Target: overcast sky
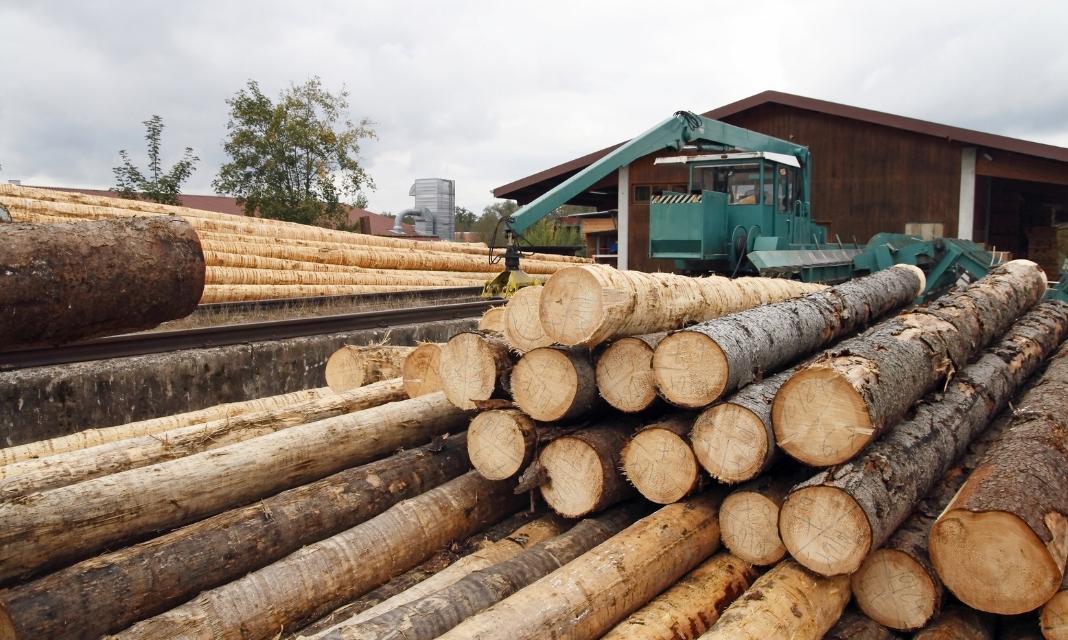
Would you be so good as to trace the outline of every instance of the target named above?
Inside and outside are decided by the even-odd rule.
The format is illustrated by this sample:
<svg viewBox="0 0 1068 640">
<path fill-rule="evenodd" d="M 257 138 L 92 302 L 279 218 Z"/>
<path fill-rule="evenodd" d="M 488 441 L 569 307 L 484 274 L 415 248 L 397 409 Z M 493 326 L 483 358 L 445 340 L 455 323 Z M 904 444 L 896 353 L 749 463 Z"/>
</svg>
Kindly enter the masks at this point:
<svg viewBox="0 0 1068 640">
<path fill-rule="evenodd" d="M 491 188 L 633 136 L 680 109 L 705 111 L 768 88 L 1068 147 L 1068 2 L 713 2 L 689 1 L 383 2 L 74 1 L 0 0 L 0 180 L 21 179 L 26 184 L 107 188 L 121 147 L 144 162 L 143 121 L 157 113 L 165 119 L 164 153 L 169 165 L 190 145 L 202 159 L 185 192 L 206 194 L 222 160 L 228 98 L 252 78 L 272 97 L 288 85 L 319 74 L 329 89 L 349 88 L 352 119 L 373 119 L 379 138 L 364 145 L 361 156 L 378 188 L 369 194 L 371 210 L 396 211 L 412 206 L 407 190 L 415 177 L 455 178 L 458 204 L 476 210 L 492 202 Z"/>
</svg>

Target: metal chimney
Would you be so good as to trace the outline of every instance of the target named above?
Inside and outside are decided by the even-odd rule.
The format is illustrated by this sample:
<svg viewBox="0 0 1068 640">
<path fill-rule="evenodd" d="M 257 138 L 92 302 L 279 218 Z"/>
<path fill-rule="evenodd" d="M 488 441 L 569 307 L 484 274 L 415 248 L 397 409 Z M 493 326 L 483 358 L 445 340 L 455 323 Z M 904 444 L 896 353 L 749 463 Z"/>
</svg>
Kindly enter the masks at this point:
<svg viewBox="0 0 1068 640">
<path fill-rule="evenodd" d="M 423 225 L 417 225 L 417 232 L 427 235 L 435 235 L 441 239 L 451 241 L 454 237 L 455 199 L 455 182 L 451 180 L 435 178 L 416 179 L 408 194 L 415 198 L 414 209 L 418 211 L 424 211 L 423 215 L 425 219 Z"/>
</svg>

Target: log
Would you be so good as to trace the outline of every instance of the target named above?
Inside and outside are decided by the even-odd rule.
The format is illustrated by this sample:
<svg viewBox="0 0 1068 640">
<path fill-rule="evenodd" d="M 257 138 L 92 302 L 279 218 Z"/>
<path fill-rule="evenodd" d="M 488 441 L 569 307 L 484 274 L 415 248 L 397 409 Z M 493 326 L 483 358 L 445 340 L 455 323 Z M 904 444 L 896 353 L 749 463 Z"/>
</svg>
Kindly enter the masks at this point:
<svg viewBox="0 0 1068 640">
<path fill-rule="evenodd" d="M 345 345 L 333 353 L 326 362 L 325 371 L 326 382 L 330 389 L 338 393 L 379 381 L 401 377 L 404 361 L 417 347 L 407 346 L 379 345 L 358 346 Z"/>
<path fill-rule="evenodd" d="M 468 451 L 473 467 L 487 479 L 504 480 L 516 476 L 534 460 L 540 447 L 551 440 L 574 431 L 582 426 L 577 424 L 558 426 L 535 421 L 521 411 L 514 409 L 496 409 L 481 412 L 473 419 L 468 429 Z"/>
<path fill-rule="evenodd" d="M 516 556 L 472 573 L 443 589 L 390 611 L 371 620 L 347 621 L 329 633 L 321 636 L 322 640 L 356 640 L 374 638 L 381 640 L 429 640 L 447 632 L 463 620 L 503 600 L 527 585 L 568 563 L 631 524 L 647 510 L 641 505 L 631 504 L 622 506 L 595 517 L 581 521 L 570 530 L 551 539 L 540 542 Z"/>
<path fill-rule="evenodd" d="M 14 223 L 6 225 L 0 237 L 0 271 L 5 277 L 0 292 L 0 347 L 56 345 L 90 337 L 148 329 L 191 313 L 199 302 L 204 285 L 204 257 L 194 229 L 179 219 L 149 219 L 64 223 L 41 225 Z"/>
<path fill-rule="evenodd" d="M 230 418 L 223 418 L 162 432 L 129 438 L 52 456 L 24 461 L 0 467 L 0 500 L 11 500 L 18 497 L 187 456 L 237 443 L 299 425 L 377 406 L 406 398 L 400 378 L 380 382 L 341 393 L 289 405 L 247 413 Z"/>
<path fill-rule="evenodd" d="M 438 640 L 530 640 L 552 637 L 580 640 L 596 638 L 645 604 L 712 554 L 719 546 L 717 516 L 718 494 L 708 492 L 659 509 L 596 547 L 495 605 L 467 619 L 441 636 Z"/>
<path fill-rule="evenodd" d="M 97 638 L 174 607 L 202 591 L 216 587 L 280 559 L 298 549 L 344 531 L 380 513 L 401 500 L 411 498 L 468 471 L 463 435 L 440 444 L 430 445 L 332 475 L 321 480 L 276 494 L 250 505 L 216 515 L 144 542 L 94 557 L 41 578 L 0 591 L 0 638 Z"/>
<path fill-rule="evenodd" d="M 457 333 L 441 348 L 440 363 L 440 376 L 446 396 L 455 406 L 468 410 L 476 408 L 475 402 L 488 400 L 495 397 L 502 397 L 514 364 L 505 340 L 499 335 L 483 331 Z"/>
<path fill-rule="evenodd" d="M 544 447 L 538 457 L 538 463 L 545 471 L 546 482 L 540 486 L 541 495 L 551 508 L 564 517 L 575 518 L 603 509 L 633 495 L 634 491 L 619 469 L 621 453 L 633 428 L 625 422 L 612 420 L 553 439 Z"/>
<path fill-rule="evenodd" d="M 694 640 L 716 622 L 724 610 L 748 588 L 757 576 L 752 566 L 724 551 L 714 556 L 700 565 L 659 596 L 617 625 L 604 636 L 601 640 Z"/>
<path fill-rule="evenodd" d="M 599 265 L 584 265 L 564 268 L 554 273 L 545 284 L 540 305 L 540 316 L 543 328 L 553 341 L 563 345 L 592 347 L 616 337 L 646 334 L 670 330 L 750 307 L 763 301 L 783 299 L 823 288 L 819 285 L 762 278 L 747 279 L 744 283 L 717 276 L 694 278 L 672 274 L 623 271 Z M 747 295 L 754 290 L 762 291 L 764 295 Z"/>
<path fill-rule="evenodd" d="M 946 587 L 962 602 L 975 609 L 1006 615 L 1022 613 L 1038 608 L 1056 594 L 1062 583 L 1068 551 L 1068 449 L 1065 444 L 1068 428 L 1065 400 L 1068 396 L 1068 346 L 1064 346 L 1054 355 L 1038 381 L 1022 398 L 1011 426 L 990 448 L 930 531 L 929 550 L 932 563 Z"/>
<path fill-rule="evenodd" d="M 751 587 L 724 612 L 717 623 L 699 638 L 706 640 L 765 640 L 771 638 L 789 638 L 793 640 L 819 640 L 841 616 L 850 597 L 847 576 L 823 577 L 812 573 L 791 560 L 785 560 L 757 579 Z"/>
<path fill-rule="evenodd" d="M 259 285 L 266 286 L 319 285 L 323 286 L 336 285 L 368 285 L 385 286 L 398 285 L 422 287 L 468 287 L 476 284 L 469 278 L 459 278 L 444 276 L 443 272 L 427 271 L 410 272 L 394 270 L 386 270 L 382 273 L 376 273 L 370 269 L 358 271 L 286 270 L 255 268 L 207 266 L 205 276 L 205 283 L 209 285 Z"/>
<path fill-rule="evenodd" d="M 444 287 L 398 285 L 223 285 L 205 285 L 200 303 L 205 304 L 316 297 L 330 297 L 390 293 L 445 288 Z"/>
<path fill-rule="evenodd" d="M 608 404 L 617 409 L 629 413 L 636 413 L 650 408 L 657 402 L 658 396 L 656 381 L 652 366 L 654 350 L 667 333 L 657 333 L 645 335 L 626 337 L 614 341 L 605 348 L 597 358 L 595 371 L 598 390 L 601 396 Z"/>
<path fill-rule="evenodd" d="M 720 527 L 723 544 L 732 553 L 745 561 L 758 566 L 768 566 L 778 563 L 787 553 L 779 533 L 779 512 L 785 497 L 794 485 L 812 473 L 802 468 L 792 468 L 787 467 L 742 485 L 726 496 L 720 510 Z"/>
<path fill-rule="evenodd" d="M 439 434 L 462 429 L 466 422 L 464 413 L 455 408 L 440 394 L 393 403 L 292 428 L 257 438 L 254 444 L 240 443 L 190 456 L 42 492 L 16 501 L 0 503 L 0 520 L 6 524 L 0 531 L 0 581 L 76 559 L 105 547 L 149 532 L 181 525 L 272 494 L 374 459 L 402 447 L 423 444 Z"/>
<path fill-rule="evenodd" d="M 949 608 L 932 621 L 928 625 L 913 636 L 913 640 L 994 640 L 994 622 L 991 617 L 968 608 L 959 606 Z"/>
<path fill-rule="evenodd" d="M 915 402 L 942 381 L 951 370 L 960 370 L 979 351 L 1045 294 L 1047 280 L 1039 267 L 1027 260 L 1015 260 L 993 269 L 985 278 L 936 300 L 930 305 L 880 324 L 861 336 L 842 342 L 809 365 L 798 370 L 780 389 L 771 408 L 776 440 L 786 453 L 811 466 L 827 466 L 847 461 L 901 419 Z"/>
<path fill-rule="evenodd" d="M 351 266 L 282 259 L 251 255 L 205 251 L 205 262 L 208 267 L 233 267 L 249 269 L 260 269 L 322 272 L 333 273 L 390 275 L 397 274 L 398 270 Z M 406 270 L 400 273 L 405 276 L 419 276 L 429 278 L 444 278 L 469 280 L 469 286 L 476 286 L 481 282 L 496 276 L 496 272 L 440 271 L 428 271 Z M 198 233 L 201 238 L 213 238 L 212 234 Z M 276 238 L 262 238 L 268 242 L 277 242 Z M 546 276 L 532 276 L 535 280 L 548 278 Z"/>
<path fill-rule="evenodd" d="M 694 408 L 707 406 L 731 391 L 742 387 L 806 355 L 864 327 L 877 318 L 910 303 L 925 288 L 925 277 L 920 269 L 911 265 L 898 265 L 889 269 L 799 298 L 764 305 L 695 325 L 668 335 L 657 348 L 653 361 L 656 382 L 662 396 L 677 407 Z"/>
<path fill-rule="evenodd" d="M 786 499 L 780 512 L 780 533 L 790 554 L 799 562 L 819 574 L 830 575 L 855 572 L 871 550 L 882 545 L 962 453 L 1048 355 L 1060 344 L 1068 331 L 1068 305 L 1051 301 L 1041 304 L 1018 321 L 999 342 L 974 363 L 959 371 L 943 393 L 918 406 L 912 418 L 899 424 L 856 459 L 821 472 L 795 488 Z"/>
<path fill-rule="evenodd" d="M 1045 640 L 1068 640 L 1068 571 L 1066 571 L 1059 591 L 1048 601 L 1043 606 L 1040 613 L 1040 628 Z"/>
<path fill-rule="evenodd" d="M 539 313 L 540 299 L 543 287 L 539 286 L 529 286 L 521 289 L 514 294 L 507 303 L 504 315 L 504 327 L 503 334 L 511 348 L 520 353 L 524 353 L 538 348 L 550 346 L 553 342 L 542 329 Z"/>
<path fill-rule="evenodd" d="M 506 310 L 504 306 L 489 308 L 481 317 L 478 325 L 478 329 L 484 331 L 491 331 L 497 333 L 503 333 L 505 326 L 505 316 Z"/>
<path fill-rule="evenodd" d="M 696 417 L 690 436 L 691 445 L 699 463 L 717 481 L 728 484 L 734 484 L 754 479 L 770 467 L 778 457 L 771 415 L 771 406 L 776 393 L 796 370 L 790 369 L 748 386 L 735 393 L 726 400 L 703 411 Z"/>
<path fill-rule="evenodd" d="M 646 499 L 659 504 L 667 504 L 675 502 L 696 491 L 701 481 L 700 470 L 688 439 L 694 416 L 686 413 L 669 416 L 640 428 L 622 450 L 622 470 L 628 480 Z"/>
<path fill-rule="evenodd" d="M 898 640 L 899 636 L 862 614 L 848 608 L 840 619 L 824 636 L 824 640 Z"/>
<path fill-rule="evenodd" d="M 966 452 L 940 480 L 882 546 L 869 554 L 859 569 L 851 576 L 851 586 L 857 606 L 868 616 L 880 623 L 894 629 L 906 631 L 916 630 L 926 626 L 939 612 L 945 590 L 928 556 L 927 543 L 931 528 L 989 447 L 1011 425 L 1012 413 L 1011 407 L 1002 411 L 988 428 L 971 443 Z"/>
<path fill-rule="evenodd" d="M 511 376 L 511 390 L 513 398 L 519 408 L 536 420 L 551 422 L 572 419 L 582 416 L 598 406 L 599 400 L 594 372 L 588 352 L 584 350 L 550 347 L 541 347 L 525 353 L 516 364 Z"/>
<path fill-rule="evenodd" d="M 487 481 L 473 471 L 413 498 L 400 502 L 378 516 L 327 539 L 305 547 L 276 562 L 235 581 L 203 593 L 187 603 L 158 616 L 138 623 L 115 637 L 119 639 L 224 638 L 265 639 L 312 621 L 352 598 L 379 585 L 425 560 L 438 548 L 463 537 L 519 509 L 524 500 L 514 495 L 506 484 Z"/>
<path fill-rule="evenodd" d="M 440 374 L 440 367 L 441 345 L 433 343 L 423 343 L 418 345 L 406 359 L 402 366 L 402 374 L 405 390 L 409 398 L 413 398 L 438 392 L 444 390 Z"/>
<path fill-rule="evenodd" d="M 0 449 L 0 466 L 91 447 L 132 437 L 171 430 L 176 428 L 223 418 L 232 418 L 259 410 L 289 405 L 333 395 L 329 388 L 323 387 L 246 401 L 221 404 L 199 410 L 110 427 L 86 429 L 72 434 Z"/>
</svg>

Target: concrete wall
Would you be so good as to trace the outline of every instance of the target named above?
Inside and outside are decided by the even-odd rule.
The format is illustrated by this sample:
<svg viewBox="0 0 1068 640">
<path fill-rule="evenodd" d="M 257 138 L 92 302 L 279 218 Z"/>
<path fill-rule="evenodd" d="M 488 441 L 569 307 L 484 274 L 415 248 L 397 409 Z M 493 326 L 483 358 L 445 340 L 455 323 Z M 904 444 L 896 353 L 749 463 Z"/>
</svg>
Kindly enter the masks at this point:
<svg viewBox="0 0 1068 640">
<path fill-rule="evenodd" d="M 430 324 L 419 324 L 193 350 L 37 368 L 0 373 L 0 446 L 9 446 L 67 434 L 93 427 L 103 427 L 183 412 L 222 403 L 246 400 L 304 389 L 325 386 L 324 368 L 327 357 L 344 344 L 367 344 L 386 341 L 392 344 L 410 345 L 420 341 L 443 342 L 454 333 L 477 326 L 477 319 L 462 319 Z"/>
</svg>

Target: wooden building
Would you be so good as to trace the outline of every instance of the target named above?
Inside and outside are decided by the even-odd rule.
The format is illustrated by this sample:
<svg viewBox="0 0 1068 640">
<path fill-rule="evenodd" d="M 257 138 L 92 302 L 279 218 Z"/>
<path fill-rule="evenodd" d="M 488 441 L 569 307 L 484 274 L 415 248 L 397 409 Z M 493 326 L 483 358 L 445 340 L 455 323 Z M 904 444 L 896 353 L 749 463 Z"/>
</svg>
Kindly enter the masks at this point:
<svg viewBox="0 0 1068 640">
<path fill-rule="evenodd" d="M 812 218 L 829 229 L 829 238 L 865 243 L 875 232 L 900 232 L 921 228 L 951 237 L 969 238 L 1018 257 L 1031 257 L 1055 273 L 1064 260 L 1068 246 L 1068 149 L 773 91 L 767 91 L 702 114 L 707 117 L 803 144 L 812 150 Z M 639 159 L 615 172 L 570 202 L 617 212 L 619 267 L 646 270 L 671 270 L 674 263 L 649 259 L 649 198 L 665 189 L 686 191 L 687 171 L 683 165 L 653 165 L 654 157 L 679 154 L 668 150 Z M 494 196 L 528 202 L 614 149 L 613 145 L 494 189 Z"/>
</svg>

